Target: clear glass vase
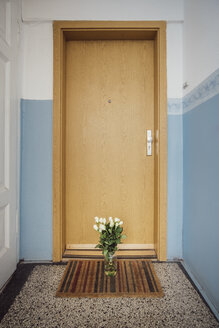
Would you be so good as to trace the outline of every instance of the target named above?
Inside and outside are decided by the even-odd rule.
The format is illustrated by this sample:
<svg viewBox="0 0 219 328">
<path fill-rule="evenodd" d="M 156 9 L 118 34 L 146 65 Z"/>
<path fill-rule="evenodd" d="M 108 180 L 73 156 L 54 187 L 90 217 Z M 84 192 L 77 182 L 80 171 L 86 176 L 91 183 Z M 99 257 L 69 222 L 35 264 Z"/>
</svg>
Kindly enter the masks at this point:
<svg viewBox="0 0 219 328">
<path fill-rule="evenodd" d="M 108 276 L 114 277 L 116 275 L 117 271 L 117 266 L 115 253 L 108 253 L 108 256 L 105 256 L 104 260 L 105 262 L 104 271 L 105 269 L 105 274 Z"/>
</svg>

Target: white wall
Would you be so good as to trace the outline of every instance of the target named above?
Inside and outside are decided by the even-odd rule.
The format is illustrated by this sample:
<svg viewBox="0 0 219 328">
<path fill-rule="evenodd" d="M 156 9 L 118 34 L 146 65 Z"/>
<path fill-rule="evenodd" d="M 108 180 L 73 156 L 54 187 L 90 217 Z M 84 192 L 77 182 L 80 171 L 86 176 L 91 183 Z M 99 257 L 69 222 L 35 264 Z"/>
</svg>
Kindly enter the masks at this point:
<svg viewBox="0 0 219 328">
<path fill-rule="evenodd" d="M 168 98 L 182 98 L 183 69 L 183 23 L 168 23 L 167 26 L 167 94 Z"/>
<path fill-rule="evenodd" d="M 184 49 L 183 53 L 184 61 L 184 66 L 183 70 L 184 74 L 184 82 L 188 82 L 188 87 L 186 88 L 184 93 L 186 94 L 217 69 L 219 65 L 219 0 L 184 0 L 184 13 L 185 17 L 183 35 L 184 33 Z"/>
<path fill-rule="evenodd" d="M 23 23 L 22 30 L 22 94 L 22 98 L 27 99 L 33 99 L 37 100 L 46 99 L 52 99 L 53 91 L 53 37 L 52 22 L 36 22 L 34 23 Z"/>
<path fill-rule="evenodd" d="M 172 20 L 176 21 L 183 20 L 183 0 L 79 0 L 23 0 L 23 17 L 24 21 L 73 20 L 150 20 Z"/>
<path fill-rule="evenodd" d="M 66 19 L 73 20 L 152 20 L 167 20 L 167 70 L 168 98 L 182 98 L 182 70 L 183 66 L 182 55 L 182 34 L 183 4 L 182 0 L 161 0 L 129 1 L 119 0 L 113 1 L 97 0 L 93 1 L 89 0 L 78 1 L 42 0 L 23 0 L 22 14 L 23 22 L 23 62 L 22 97 L 26 99 L 52 99 L 53 42 L 52 31 L 52 20 L 62 20 Z"/>
</svg>

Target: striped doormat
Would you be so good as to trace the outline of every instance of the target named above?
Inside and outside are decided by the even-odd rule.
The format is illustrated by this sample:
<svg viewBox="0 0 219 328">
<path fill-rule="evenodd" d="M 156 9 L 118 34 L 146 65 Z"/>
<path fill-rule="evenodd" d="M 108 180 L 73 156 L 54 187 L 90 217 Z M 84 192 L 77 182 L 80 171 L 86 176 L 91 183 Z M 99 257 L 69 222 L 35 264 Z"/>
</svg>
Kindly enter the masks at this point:
<svg viewBox="0 0 219 328">
<path fill-rule="evenodd" d="M 68 262 L 64 274 L 55 296 L 62 297 L 118 297 L 122 296 L 131 297 L 163 297 L 163 292 L 156 274 L 152 262 L 147 260 L 117 260 L 117 273 L 115 277 L 107 277 L 104 272 L 104 260 L 73 260 Z"/>
</svg>

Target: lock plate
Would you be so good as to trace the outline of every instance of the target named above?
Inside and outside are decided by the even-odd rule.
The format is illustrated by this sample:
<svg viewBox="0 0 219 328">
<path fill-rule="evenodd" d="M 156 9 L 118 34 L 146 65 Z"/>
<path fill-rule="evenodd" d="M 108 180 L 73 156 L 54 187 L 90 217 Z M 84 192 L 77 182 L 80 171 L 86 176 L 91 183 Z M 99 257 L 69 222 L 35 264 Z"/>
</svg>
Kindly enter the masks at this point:
<svg viewBox="0 0 219 328">
<path fill-rule="evenodd" d="M 151 130 L 147 130 L 147 156 L 152 156 L 152 132 Z"/>
</svg>

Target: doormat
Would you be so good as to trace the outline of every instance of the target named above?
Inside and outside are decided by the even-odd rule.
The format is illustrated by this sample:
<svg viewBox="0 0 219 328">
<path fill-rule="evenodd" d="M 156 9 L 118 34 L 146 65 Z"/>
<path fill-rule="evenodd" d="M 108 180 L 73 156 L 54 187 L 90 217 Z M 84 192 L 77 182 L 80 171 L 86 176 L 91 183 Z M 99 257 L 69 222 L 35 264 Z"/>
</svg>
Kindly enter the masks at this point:
<svg viewBox="0 0 219 328">
<path fill-rule="evenodd" d="M 117 260 L 117 273 L 115 277 L 109 277 L 104 274 L 104 260 L 70 260 L 68 263 L 63 276 L 56 293 L 56 297 L 134 297 L 161 297 L 164 295 L 159 281 L 156 275 L 152 262 L 147 260 Z"/>
</svg>

